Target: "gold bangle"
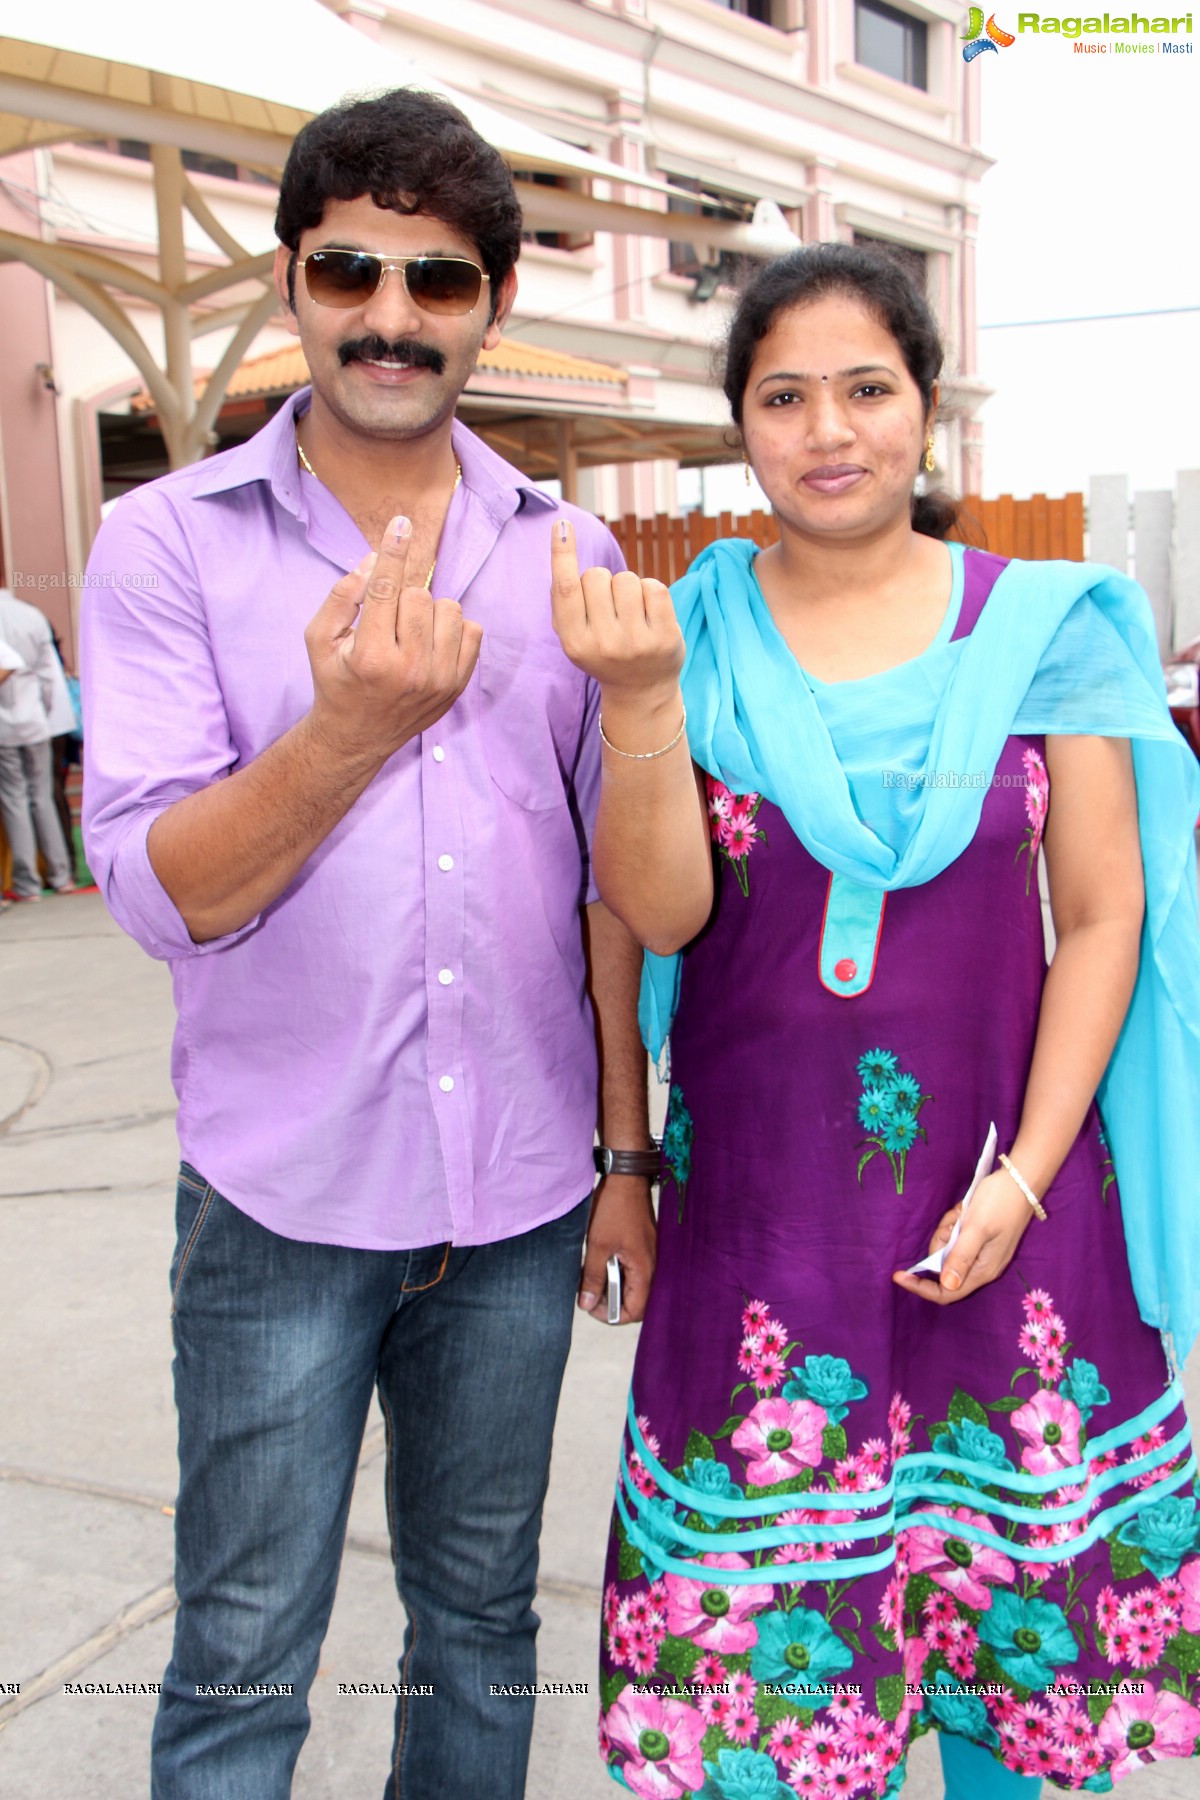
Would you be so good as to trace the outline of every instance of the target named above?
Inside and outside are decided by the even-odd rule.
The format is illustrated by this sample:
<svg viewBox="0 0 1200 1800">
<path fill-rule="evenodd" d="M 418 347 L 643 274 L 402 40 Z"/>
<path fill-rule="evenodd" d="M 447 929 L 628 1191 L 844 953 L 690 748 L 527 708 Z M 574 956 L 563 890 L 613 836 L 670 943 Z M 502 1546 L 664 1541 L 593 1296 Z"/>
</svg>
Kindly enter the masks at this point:
<svg viewBox="0 0 1200 1800">
<path fill-rule="evenodd" d="M 611 742 L 605 733 L 601 713 L 597 717 L 598 729 L 603 744 L 617 755 L 628 760 L 652 760 L 665 755 L 675 748 L 684 736 L 687 715 L 685 706 L 680 726 L 674 737 L 662 748 L 647 753 L 632 753 L 621 750 Z"/>
<path fill-rule="evenodd" d="M 1001 1153 L 997 1159 L 1018 1188 L 1039 1221 L 1046 1222 L 1048 1216 L 1040 1201 L 1006 1154 Z"/>
</svg>

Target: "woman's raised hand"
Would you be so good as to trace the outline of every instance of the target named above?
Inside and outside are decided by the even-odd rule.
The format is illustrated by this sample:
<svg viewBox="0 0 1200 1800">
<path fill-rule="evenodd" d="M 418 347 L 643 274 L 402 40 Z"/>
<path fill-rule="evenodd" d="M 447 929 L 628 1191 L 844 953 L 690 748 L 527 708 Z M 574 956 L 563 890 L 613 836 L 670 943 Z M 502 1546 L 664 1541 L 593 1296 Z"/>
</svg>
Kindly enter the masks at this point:
<svg viewBox="0 0 1200 1800">
<path fill-rule="evenodd" d="M 552 525 L 552 619 L 566 656 L 605 690 L 606 707 L 614 695 L 658 698 L 674 693 L 684 658 L 684 643 L 667 586 L 655 580 L 644 580 L 632 572 L 613 573 L 600 566 L 580 573 L 574 533 L 569 521 L 561 518 Z"/>
</svg>

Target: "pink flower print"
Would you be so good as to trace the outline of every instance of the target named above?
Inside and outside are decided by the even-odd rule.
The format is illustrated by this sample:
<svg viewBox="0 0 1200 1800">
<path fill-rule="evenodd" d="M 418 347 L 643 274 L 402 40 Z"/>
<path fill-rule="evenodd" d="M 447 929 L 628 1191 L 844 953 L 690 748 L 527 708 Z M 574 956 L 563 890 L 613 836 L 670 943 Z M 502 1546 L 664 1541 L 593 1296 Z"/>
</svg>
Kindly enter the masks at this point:
<svg viewBox="0 0 1200 1800">
<path fill-rule="evenodd" d="M 720 1686 L 726 1683 L 728 1677 L 726 1667 L 721 1658 L 712 1652 L 706 1652 L 697 1662 L 692 1678 L 695 1683 L 706 1686 Z"/>
<path fill-rule="evenodd" d="M 835 1487 L 838 1492 L 855 1493 L 865 1491 L 868 1485 L 855 1458 L 852 1457 L 836 1461 L 834 1467 Z"/>
<path fill-rule="evenodd" d="M 907 1584 L 894 1577 L 888 1582 L 881 1600 L 878 1615 L 879 1623 L 899 1638 L 903 1628 L 904 1598 Z"/>
<path fill-rule="evenodd" d="M 772 1355 L 781 1356 L 788 1345 L 786 1328 L 776 1320 L 768 1318 L 758 1332 L 758 1347 L 760 1356 Z"/>
<path fill-rule="evenodd" d="M 760 1345 L 758 1332 L 747 1334 L 743 1339 L 737 1357 L 738 1368 L 744 1374 L 752 1378 L 759 1359 Z"/>
<path fill-rule="evenodd" d="M 1119 1613 L 1119 1602 L 1114 1589 L 1110 1586 L 1105 1586 L 1096 1597 L 1095 1606 L 1095 1619 L 1098 1630 L 1108 1633 L 1118 1621 Z"/>
<path fill-rule="evenodd" d="M 1188 1632 L 1200 1633 L 1200 1559 L 1195 1559 L 1182 1565 L 1177 1576 L 1182 1592 L 1181 1625 Z"/>
<path fill-rule="evenodd" d="M 652 1673 L 657 1663 L 658 1651 L 657 1643 L 645 1627 L 634 1627 L 632 1631 L 632 1649 L 628 1660 L 636 1675 L 644 1677 Z"/>
<path fill-rule="evenodd" d="M 725 785 L 711 776 L 706 776 L 706 783 L 708 812 L 711 820 L 727 820 L 733 808 L 735 796 Z"/>
<path fill-rule="evenodd" d="M 1010 1416 L 1013 1429 L 1026 1441 L 1026 1447 L 1021 1456 L 1022 1467 L 1035 1474 L 1049 1474 L 1061 1468 L 1074 1467 L 1080 1460 L 1080 1416 L 1075 1403 L 1050 1390 L 1042 1390 Z"/>
<path fill-rule="evenodd" d="M 1028 1291 L 1021 1302 L 1026 1319 L 1031 1321 L 1043 1319 L 1054 1313 L 1054 1303 L 1050 1295 L 1040 1288 Z"/>
<path fill-rule="evenodd" d="M 840 1753 L 841 1746 L 834 1731 L 828 1723 L 820 1721 L 804 1733 L 802 1755 L 811 1756 L 823 1772 L 827 1771 Z"/>
<path fill-rule="evenodd" d="M 828 1767 L 825 1774 L 826 1792 L 831 1796 L 850 1796 L 859 1785 L 859 1767 L 854 1759 L 839 1756 Z"/>
<path fill-rule="evenodd" d="M 775 1725 L 767 1742 L 767 1753 L 782 1766 L 797 1759 L 799 1742 L 802 1730 L 799 1720 L 792 1715 L 785 1715 Z"/>
<path fill-rule="evenodd" d="M 677 1800 L 682 1793 L 702 1787 L 706 1779 L 700 1747 L 706 1725 L 691 1706 L 664 1695 L 630 1685 L 623 1690 L 606 1716 L 611 1746 L 626 1756 L 620 1772 L 628 1788 L 643 1800 Z"/>
<path fill-rule="evenodd" d="M 858 1454 L 859 1462 L 864 1471 L 878 1476 L 880 1486 L 886 1478 L 891 1458 L 890 1448 L 881 1437 L 865 1440 Z"/>
<path fill-rule="evenodd" d="M 770 1393 L 778 1386 L 786 1371 L 786 1365 L 782 1357 L 776 1354 L 762 1354 L 756 1358 L 750 1372 L 752 1382 L 761 1392 Z"/>
<path fill-rule="evenodd" d="M 829 1702 L 828 1713 L 842 1731 L 852 1731 L 856 1728 L 864 1710 L 864 1700 L 862 1695 L 846 1691 L 842 1691 L 833 1695 Z"/>
<path fill-rule="evenodd" d="M 648 1417 L 644 1415 L 637 1415 L 637 1423 L 648 1451 L 657 1460 L 660 1456 L 660 1444 L 658 1438 L 650 1429 Z"/>
<path fill-rule="evenodd" d="M 953 1636 L 948 1622 L 930 1618 L 925 1624 L 922 1635 L 929 1648 L 940 1653 L 947 1658 L 953 1645 Z"/>
<path fill-rule="evenodd" d="M 758 1689 L 758 1682 L 746 1671 L 737 1671 L 728 1678 L 730 1694 L 734 1700 L 748 1702 L 752 1708 Z"/>
<path fill-rule="evenodd" d="M 1051 1385 L 1061 1380 L 1065 1372 L 1065 1363 L 1062 1354 L 1057 1348 L 1046 1345 L 1042 1350 L 1036 1360 L 1037 1371 L 1041 1380 L 1045 1383 Z"/>
<path fill-rule="evenodd" d="M 826 1412 L 810 1400 L 788 1401 L 781 1399 L 762 1399 L 732 1434 L 731 1445 L 747 1459 L 747 1482 L 754 1486 L 765 1486 L 792 1479 L 806 1467 L 816 1467 L 822 1459 L 822 1436 L 827 1420 Z"/>
<path fill-rule="evenodd" d="M 1106 1712 L 1099 1726 L 1099 1742 L 1110 1758 L 1112 1777 L 1116 1780 L 1161 1758 L 1190 1755 L 1196 1738 L 1200 1733 L 1200 1710 L 1172 1692 L 1157 1692 L 1148 1687 L 1143 1693 L 1119 1693 Z"/>
<path fill-rule="evenodd" d="M 604 1593 L 602 1615 L 604 1625 L 610 1628 L 615 1623 L 620 1603 L 615 1583 L 610 1582 L 606 1587 Z"/>
<path fill-rule="evenodd" d="M 767 1302 L 760 1300 L 751 1300 L 743 1310 L 742 1319 L 743 1331 L 748 1334 L 759 1332 L 770 1320 L 770 1310 Z"/>
<path fill-rule="evenodd" d="M 1067 1329 L 1065 1323 L 1056 1312 L 1049 1315 L 1044 1321 L 1046 1343 L 1060 1351 L 1065 1350 L 1068 1342 Z"/>
<path fill-rule="evenodd" d="M 759 835 L 759 827 L 755 824 L 752 814 L 749 810 L 738 809 L 733 811 L 727 819 L 719 823 L 718 843 L 730 860 L 740 860 L 748 855 Z"/>
<path fill-rule="evenodd" d="M 784 1563 L 792 1561 L 820 1563 L 833 1559 L 838 1551 L 852 1547 L 853 1540 L 833 1540 L 820 1541 L 806 1540 L 780 1546 L 773 1560 Z M 818 1525 L 830 1526 L 854 1521 L 857 1515 L 854 1511 L 838 1509 L 790 1509 L 778 1515 L 777 1524 Z"/>
<path fill-rule="evenodd" d="M 979 1610 L 986 1610 L 993 1604 L 988 1582 L 1010 1583 L 1016 1578 L 1013 1564 L 1000 1547 L 1001 1541 L 987 1517 L 960 1506 L 948 1516 L 987 1532 L 993 1543 L 983 1543 L 954 1536 L 942 1526 L 919 1526 L 906 1531 L 910 1564 L 913 1573 L 923 1572 L 965 1604 Z M 913 1521 L 929 1515 L 925 1510 L 911 1514 Z"/>
<path fill-rule="evenodd" d="M 922 1609 L 925 1616 L 943 1622 L 948 1622 L 958 1616 L 956 1603 L 950 1593 L 944 1590 L 936 1590 L 927 1596 Z"/>
<path fill-rule="evenodd" d="M 1043 760 L 1038 752 L 1031 747 L 1024 752 L 1022 760 L 1026 775 L 1025 804 L 1028 825 L 1015 859 L 1019 863 L 1023 855 L 1028 858 L 1026 876 L 1026 894 L 1030 891 L 1031 878 L 1041 844 L 1047 815 L 1049 795 L 1049 781 Z"/>
<path fill-rule="evenodd" d="M 888 1730 L 881 1719 L 864 1711 L 855 1720 L 849 1742 L 855 1754 L 862 1759 L 875 1756 L 886 1757 L 890 1752 L 889 1735 Z"/>
<path fill-rule="evenodd" d="M 633 1651 L 633 1634 L 628 1626 L 616 1626 L 609 1632 L 609 1654 L 612 1661 L 619 1666 L 630 1666 Z"/>
<path fill-rule="evenodd" d="M 1134 1646 L 1132 1628 L 1127 1622 L 1118 1621 L 1108 1633 L 1105 1649 L 1107 1660 L 1114 1665 L 1127 1665 L 1132 1661 Z"/>
<path fill-rule="evenodd" d="M 645 1497 L 653 1497 L 658 1491 L 656 1483 L 639 1456 L 635 1453 L 631 1453 L 629 1459 L 630 1479 L 635 1488 Z"/>
<path fill-rule="evenodd" d="M 1158 1663 L 1163 1653 L 1165 1637 L 1161 1629 L 1155 1624 L 1146 1620 L 1133 1620 L 1129 1628 L 1132 1640 L 1132 1647 L 1129 1659 L 1135 1667 L 1143 1669 L 1152 1667 Z"/>
<path fill-rule="evenodd" d="M 749 1650 L 758 1639 L 757 1627 L 747 1615 L 772 1603 L 773 1589 L 765 1584 L 708 1584 L 702 1579 L 666 1575 L 668 1632 L 692 1638 L 699 1646 L 724 1654 L 737 1654 Z M 750 1568 L 750 1562 L 739 1553 L 708 1553 L 699 1560 L 702 1567 L 713 1570 Z"/>
<path fill-rule="evenodd" d="M 729 1695 L 721 1693 L 705 1693 L 699 1695 L 697 1703 L 701 1714 L 708 1725 L 718 1725 L 724 1728 L 732 1713 L 733 1703 Z"/>
<path fill-rule="evenodd" d="M 818 1795 L 824 1792 L 824 1773 L 816 1759 L 806 1755 L 798 1757 L 789 1765 L 786 1777 L 787 1783 L 798 1795 Z"/>
<path fill-rule="evenodd" d="M 1028 1321 L 1022 1328 L 1018 1337 L 1018 1344 L 1022 1354 L 1035 1362 L 1045 1351 L 1045 1327 L 1043 1321 L 1036 1319 Z"/>
<path fill-rule="evenodd" d="M 889 1409 L 887 1419 L 891 1440 L 892 1456 L 900 1456 L 909 1448 L 910 1435 L 911 1407 L 898 1392 L 893 1396 Z"/>
<path fill-rule="evenodd" d="M 724 1725 L 724 1730 L 732 1742 L 740 1746 L 748 1745 L 757 1734 L 758 1722 L 753 1706 L 743 1700 L 732 1700 L 730 1714 Z"/>
</svg>

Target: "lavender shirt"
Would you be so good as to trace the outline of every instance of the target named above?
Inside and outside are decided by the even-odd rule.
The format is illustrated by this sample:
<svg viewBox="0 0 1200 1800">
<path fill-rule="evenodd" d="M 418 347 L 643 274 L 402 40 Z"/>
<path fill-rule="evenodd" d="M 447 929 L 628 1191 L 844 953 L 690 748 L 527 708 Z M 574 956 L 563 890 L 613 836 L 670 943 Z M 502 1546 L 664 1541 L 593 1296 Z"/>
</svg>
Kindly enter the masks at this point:
<svg viewBox="0 0 1200 1800">
<path fill-rule="evenodd" d="M 357 564 L 369 546 L 334 496 L 297 466 L 293 422 L 309 400 L 305 389 L 247 444 L 126 496 L 100 530 L 91 556 L 81 634 L 86 731 L 85 835 L 88 859 L 115 918 L 152 955 L 171 962 L 178 1015 L 172 1062 L 183 1157 L 241 1210 L 283 1236 L 373 1249 L 497 1241 L 563 1214 L 589 1190 L 596 1107 L 596 1048 L 584 981 L 579 908 L 591 898 L 587 850 L 598 794 L 597 690 L 563 657 L 550 621 L 549 525 L 561 511 L 573 517 L 583 563 L 623 567 L 614 539 L 594 518 L 548 499 L 459 424 L 453 436 L 464 477 L 448 512 L 434 587 L 484 627 L 480 662 L 465 693 L 438 724 L 397 752 L 280 898 L 237 933 L 197 946 L 151 868 L 145 844 L 151 823 L 167 806 L 251 761 L 305 714 L 314 695 L 302 631 L 337 577 Z"/>
</svg>

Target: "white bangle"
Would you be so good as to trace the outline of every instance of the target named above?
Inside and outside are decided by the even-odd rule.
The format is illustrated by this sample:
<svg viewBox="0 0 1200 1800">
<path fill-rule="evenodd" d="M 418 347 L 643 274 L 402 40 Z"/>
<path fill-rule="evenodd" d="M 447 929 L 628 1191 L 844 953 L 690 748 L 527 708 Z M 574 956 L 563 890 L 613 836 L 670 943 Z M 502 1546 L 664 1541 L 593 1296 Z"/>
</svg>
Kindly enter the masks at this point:
<svg viewBox="0 0 1200 1800">
<path fill-rule="evenodd" d="M 621 750 L 607 737 L 603 728 L 602 715 L 598 714 L 597 719 L 599 734 L 604 745 L 620 757 L 629 760 L 652 760 L 665 755 L 675 748 L 684 736 L 687 714 L 684 706 L 680 727 L 669 743 L 659 749 L 644 753 L 632 753 Z"/>
<path fill-rule="evenodd" d="M 997 1159 L 1018 1188 L 1039 1221 L 1046 1222 L 1048 1216 L 1040 1201 L 1006 1154 L 1001 1153 Z"/>
</svg>

